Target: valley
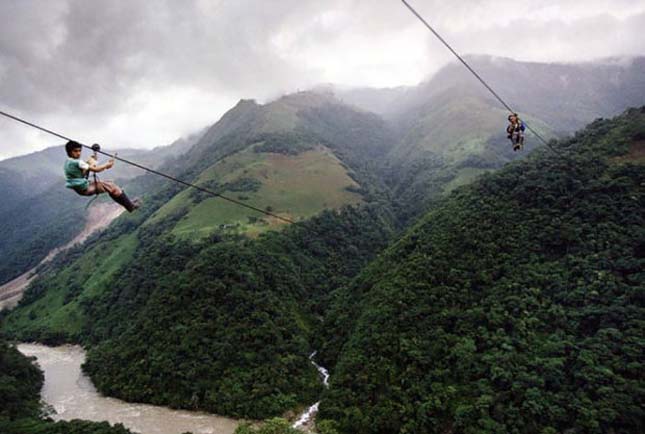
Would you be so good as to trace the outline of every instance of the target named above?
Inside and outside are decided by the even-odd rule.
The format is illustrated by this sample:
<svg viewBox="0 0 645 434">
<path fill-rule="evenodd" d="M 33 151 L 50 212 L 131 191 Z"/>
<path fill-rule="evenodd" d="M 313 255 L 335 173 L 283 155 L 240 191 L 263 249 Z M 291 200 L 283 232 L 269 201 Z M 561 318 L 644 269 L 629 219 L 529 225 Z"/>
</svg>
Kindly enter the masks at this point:
<svg viewBox="0 0 645 434">
<path fill-rule="evenodd" d="M 127 189 L 143 196 L 145 207 L 122 217 L 96 204 L 80 243 L 39 264 L 37 275 L 23 274 L 3 287 L 9 302 L 26 285 L 23 299 L 2 314 L 2 350 L 11 366 L 34 377 L 24 387 L 26 417 L 34 423 L 33 391 L 40 381 L 4 341 L 80 345 L 87 351 L 82 369 L 101 395 L 128 402 L 202 412 L 226 417 L 226 428 L 244 434 L 261 428 L 244 424 L 243 419 L 290 427 L 307 408 L 320 408 L 310 428 L 322 433 L 447 432 L 519 432 L 546 434 L 561 432 L 634 432 L 641 423 L 642 313 L 644 174 L 641 151 L 645 128 L 642 58 L 626 67 L 542 64 L 476 56 L 477 68 L 509 81 L 532 77 L 537 86 L 525 89 L 526 119 L 567 161 L 527 134 L 527 147 L 514 154 L 504 133 L 506 114 L 451 64 L 417 87 L 349 92 L 326 88 L 294 93 L 263 103 L 243 99 L 211 126 L 192 138 L 186 150 L 156 164 L 166 173 L 299 223 L 290 225 L 150 174 L 128 178 Z M 17 232 L 5 243 L 5 258 L 29 258 Z M 7 212 L 7 227 L 19 227 L 21 210 Z M 67 214 L 51 217 L 52 229 L 76 218 Z M 638 89 L 623 99 L 642 103 L 619 107 L 616 94 Z M 319 365 L 330 370 L 329 384 L 322 385 Z M 30 263 L 31 258 L 7 269 L 6 277 Z M 579 96 L 584 86 L 598 86 L 599 91 Z M 595 84 L 614 76 L 610 90 Z M 113 431 L 145 429 L 133 425 Z M 23 428 L 8 424 L 13 434 Z M 578 73 L 582 84 L 569 80 Z"/>
</svg>

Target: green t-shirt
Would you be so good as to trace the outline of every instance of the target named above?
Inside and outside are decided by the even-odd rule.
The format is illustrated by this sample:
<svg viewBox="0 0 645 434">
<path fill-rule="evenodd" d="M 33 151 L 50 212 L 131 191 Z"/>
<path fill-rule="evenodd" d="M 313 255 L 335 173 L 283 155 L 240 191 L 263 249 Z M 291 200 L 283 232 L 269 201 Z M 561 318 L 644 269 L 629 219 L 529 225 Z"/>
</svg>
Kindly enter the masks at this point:
<svg viewBox="0 0 645 434">
<path fill-rule="evenodd" d="M 81 191 L 83 191 L 87 189 L 89 185 L 89 181 L 85 178 L 83 170 L 89 170 L 89 164 L 79 159 L 68 158 L 65 163 L 64 167 L 64 171 L 66 179 L 66 187 Z"/>
</svg>

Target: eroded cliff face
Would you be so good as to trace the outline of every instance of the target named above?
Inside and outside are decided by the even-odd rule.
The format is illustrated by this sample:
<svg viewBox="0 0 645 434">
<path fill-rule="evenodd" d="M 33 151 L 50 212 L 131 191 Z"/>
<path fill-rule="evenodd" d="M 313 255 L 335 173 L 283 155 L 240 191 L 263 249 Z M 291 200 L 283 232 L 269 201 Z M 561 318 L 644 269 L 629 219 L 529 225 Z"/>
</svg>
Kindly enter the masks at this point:
<svg viewBox="0 0 645 434">
<path fill-rule="evenodd" d="M 113 203 L 95 203 L 88 210 L 88 214 L 86 223 L 83 229 L 74 239 L 64 246 L 54 249 L 36 266 L 14 279 L 1 286 L 0 287 L 0 310 L 5 309 L 10 309 L 16 306 L 20 300 L 24 291 L 33 279 L 37 278 L 36 270 L 39 266 L 51 260 L 59 253 L 66 250 L 75 245 L 82 243 L 90 236 L 94 233 L 107 227 L 113 221 L 123 213 L 124 209 L 120 206 Z"/>
</svg>

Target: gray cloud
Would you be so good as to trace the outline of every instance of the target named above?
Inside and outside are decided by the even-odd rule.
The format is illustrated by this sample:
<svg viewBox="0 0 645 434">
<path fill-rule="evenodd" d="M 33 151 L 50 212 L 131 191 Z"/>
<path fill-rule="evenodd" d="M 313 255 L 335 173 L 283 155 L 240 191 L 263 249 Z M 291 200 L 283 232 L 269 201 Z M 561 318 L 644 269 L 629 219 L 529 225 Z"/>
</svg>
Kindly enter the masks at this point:
<svg viewBox="0 0 645 434">
<path fill-rule="evenodd" d="M 348 0 L 182 0 L 99 0 L 95 1 L 73 0 L 23 0 L 0 2 L 0 107 L 88 141 L 103 140 L 123 146 L 152 146 L 162 144 L 214 121 L 239 98 L 253 97 L 262 100 L 322 82 L 334 82 L 347 85 L 392 85 L 416 83 L 451 60 L 450 55 L 397 0 Z M 548 0 L 537 5 L 529 0 L 499 0 L 450 2 L 417 0 L 411 2 L 463 53 L 484 53 L 540 61 L 575 61 L 607 56 L 645 54 L 641 30 L 645 24 L 645 5 L 629 0 Z M 23 153 L 58 142 L 0 119 L 0 158 Z"/>
</svg>

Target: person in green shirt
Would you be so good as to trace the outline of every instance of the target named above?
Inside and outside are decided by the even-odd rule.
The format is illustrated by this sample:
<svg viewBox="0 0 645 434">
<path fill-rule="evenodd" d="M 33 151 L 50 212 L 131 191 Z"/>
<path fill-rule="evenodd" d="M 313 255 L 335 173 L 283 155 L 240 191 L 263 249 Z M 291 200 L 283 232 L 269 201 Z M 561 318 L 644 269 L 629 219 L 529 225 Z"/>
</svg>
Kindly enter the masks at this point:
<svg viewBox="0 0 645 434">
<path fill-rule="evenodd" d="M 82 145 L 74 141 L 68 141 L 65 146 L 66 153 L 69 157 L 64 164 L 64 171 L 66 179 L 66 187 L 72 189 L 80 195 L 87 196 L 104 193 L 108 193 L 113 200 L 124 207 L 127 211 L 131 212 L 138 208 L 140 204 L 138 200 L 131 201 L 122 189 L 112 181 L 105 181 L 89 182 L 88 177 L 90 172 L 98 173 L 113 167 L 115 159 L 111 159 L 106 163 L 99 166 L 93 156 L 87 162 L 80 159 L 82 150 Z"/>
</svg>

